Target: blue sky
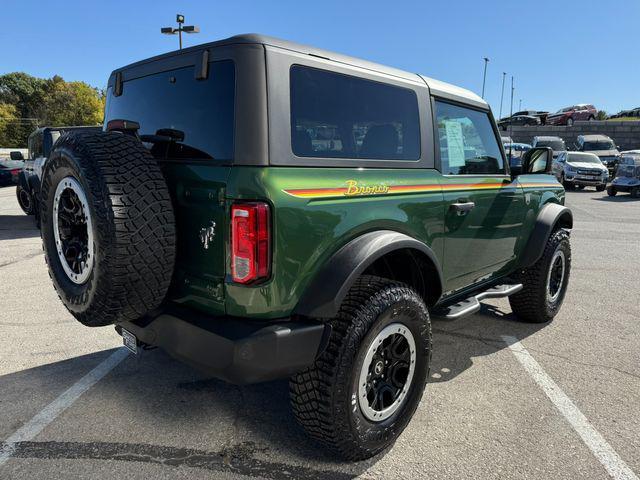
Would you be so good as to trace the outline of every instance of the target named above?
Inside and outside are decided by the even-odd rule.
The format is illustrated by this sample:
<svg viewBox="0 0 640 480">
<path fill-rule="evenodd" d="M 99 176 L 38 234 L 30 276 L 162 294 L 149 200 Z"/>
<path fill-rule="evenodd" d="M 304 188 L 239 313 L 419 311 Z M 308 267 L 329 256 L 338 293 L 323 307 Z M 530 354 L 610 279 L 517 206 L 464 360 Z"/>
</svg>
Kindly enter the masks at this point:
<svg viewBox="0 0 640 480">
<path fill-rule="evenodd" d="M 522 98 L 522 108 L 554 111 L 566 105 L 585 102 L 612 113 L 621 109 L 640 106 L 640 62 L 638 58 L 640 13 L 640 1 L 622 0 L 607 2 L 593 0 L 485 1 L 450 0 L 446 1 L 406 0 L 237 1 L 63 0 L 52 2 L 29 0 L 2 0 L 3 25 L 0 31 L 0 73 L 20 71 L 45 78 L 58 73 L 68 80 L 82 80 L 98 87 L 104 87 L 111 69 L 177 48 L 177 38 L 159 34 L 159 27 L 173 25 L 176 13 L 184 13 L 188 23 L 200 26 L 202 33 L 184 38 L 186 46 L 206 42 L 240 33 L 259 32 L 379 62 L 456 84 L 481 93 L 483 57 L 490 57 L 485 96 L 498 116 L 502 71 L 508 72 L 503 113 L 508 111 L 510 74 L 515 76 L 514 110 Z"/>
</svg>

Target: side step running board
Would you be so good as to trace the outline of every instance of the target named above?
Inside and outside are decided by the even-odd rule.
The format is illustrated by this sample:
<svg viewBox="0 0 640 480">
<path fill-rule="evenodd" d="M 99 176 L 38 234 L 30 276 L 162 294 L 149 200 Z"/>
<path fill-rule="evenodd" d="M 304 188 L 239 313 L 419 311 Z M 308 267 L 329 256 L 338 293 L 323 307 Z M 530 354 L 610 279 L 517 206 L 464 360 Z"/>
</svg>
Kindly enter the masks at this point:
<svg viewBox="0 0 640 480">
<path fill-rule="evenodd" d="M 445 307 L 434 312 L 434 316 L 449 320 L 453 320 L 475 313 L 480 310 L 482 300 L 489 298 L 498 298 L 507 297 L 519 291 L 523 288 L 523 284 L 502 284 L 481 292 L 477 294 L 452 305 Z"/>
</svg>

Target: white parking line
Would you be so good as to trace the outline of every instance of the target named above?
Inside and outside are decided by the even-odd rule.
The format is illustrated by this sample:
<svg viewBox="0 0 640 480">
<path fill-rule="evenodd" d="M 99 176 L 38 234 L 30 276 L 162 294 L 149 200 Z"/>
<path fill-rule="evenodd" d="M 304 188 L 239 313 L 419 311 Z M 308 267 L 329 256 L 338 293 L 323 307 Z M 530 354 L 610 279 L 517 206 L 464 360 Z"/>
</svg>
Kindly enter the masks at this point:
<svg viewBox="0 0 640 480">
<path fill-rule="evenodd" d="M 617 480 L 639 480 L 635 474 L 613 449 L 597 430 L 590 424 L 588 420 L 571 400 L 545 371 L 516 338 L 503 335 L 502 338 L 520 363 L 571 425 L 594 455 L 606 469 L 611 477 Z"/>
<path fill-rule="evenodd" d="M 58 416 L 69 407 L 84 393 L 99 381 L 128 356 L 129 352 L 125 347 L 118 349 L 102 362 L 54 400 L 37 414 L 27 423 L 15 432 L 0 445 L 0 467 L 14 454 L 17 443 L 32 440 L 48 425 Z"/>
</svg>

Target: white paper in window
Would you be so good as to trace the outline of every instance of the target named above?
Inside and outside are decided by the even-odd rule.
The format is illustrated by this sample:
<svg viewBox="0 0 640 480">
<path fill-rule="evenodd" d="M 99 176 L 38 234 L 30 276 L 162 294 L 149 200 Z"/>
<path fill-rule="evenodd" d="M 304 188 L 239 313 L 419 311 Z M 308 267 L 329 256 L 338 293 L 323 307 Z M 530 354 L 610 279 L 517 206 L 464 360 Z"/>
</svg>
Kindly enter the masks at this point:
<svg viewBox="0 0 640 480">
<path fill-rule="evenodd" d="M 450 167 L 465 167 L 465 159 L 464 142 L 461 123 L 454 121 L 444 121 L 448 148 L 448 162 Z"/>
</svg>

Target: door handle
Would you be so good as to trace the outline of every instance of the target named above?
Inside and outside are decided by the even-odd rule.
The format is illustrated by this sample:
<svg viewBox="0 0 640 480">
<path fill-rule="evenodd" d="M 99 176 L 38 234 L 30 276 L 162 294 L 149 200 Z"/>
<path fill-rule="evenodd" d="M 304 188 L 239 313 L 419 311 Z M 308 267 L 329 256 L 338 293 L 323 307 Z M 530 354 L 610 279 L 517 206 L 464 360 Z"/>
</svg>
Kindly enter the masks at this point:
<svg viewBox="0 0 640 480">
<path fill-rule="evenodd" d="M 469 202 L 465 202 L 455 203 L 451 204 L 451 208 L 456 212 L 456 215 L 461 216 L 468 214 L 475 206 L 475 202 L 467 201 Z"/>
</svg>

